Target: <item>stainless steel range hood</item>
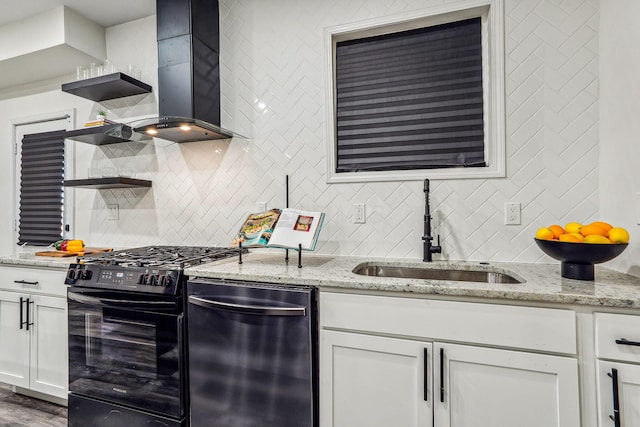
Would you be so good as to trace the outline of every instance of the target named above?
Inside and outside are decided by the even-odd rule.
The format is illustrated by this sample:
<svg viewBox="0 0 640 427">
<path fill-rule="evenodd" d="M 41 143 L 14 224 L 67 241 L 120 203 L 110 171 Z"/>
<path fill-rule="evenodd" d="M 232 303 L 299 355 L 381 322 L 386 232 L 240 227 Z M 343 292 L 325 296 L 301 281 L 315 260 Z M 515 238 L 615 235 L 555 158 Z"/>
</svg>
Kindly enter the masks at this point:
<svg viewBox="0 0 640 427">
<path fill-rule="evenodd" d="M 218 0 L 156 0 L 157 23 L 159 119 L 148 121 L 134 128 L 136 132 L 180 143 L 216 139 L 230 139 L 236 134 L 220 127 L 219 35 L 219 9 Z"/>
</svg>

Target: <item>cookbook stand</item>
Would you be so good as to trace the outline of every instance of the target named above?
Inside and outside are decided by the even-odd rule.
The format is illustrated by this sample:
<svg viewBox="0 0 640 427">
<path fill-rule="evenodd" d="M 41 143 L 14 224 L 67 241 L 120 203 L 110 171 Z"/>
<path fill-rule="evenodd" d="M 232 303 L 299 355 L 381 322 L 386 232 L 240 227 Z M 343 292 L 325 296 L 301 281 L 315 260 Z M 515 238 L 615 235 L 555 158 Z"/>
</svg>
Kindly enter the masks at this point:
<svg viewBox="0 0 640 427">
<path fill-rule="evenodd" d="M 290 207 L 289 206 L 289 175 L 286 175 L 285 178 L 286 203 L 286 208 Z M 302 244 L 299 242 L 297 252 L 298 250 L 298 263 L 297 267 L 302 269 Z M 242 255 L 243 251 L 242 242 L 239 242 L 239 257 L 238 264 L 243 264 Z M 285 249 L 285 261 L 288 265 L 289 261 L 289 249 Z"/>
<path fill-rule="evenodd" d="M 302 268 L 302 244 L 298 244 L 298 268 Z M 239 258 L 238 263 L 239 264 L 243 264 L 242 256 L 243 252 L 242 242 L 239 242 L 238 253 Z M 285 249 L 286 253 L 285 258 L 285 262 L 288 263 L 289 261 L 288 249 Z"/>
</svg>

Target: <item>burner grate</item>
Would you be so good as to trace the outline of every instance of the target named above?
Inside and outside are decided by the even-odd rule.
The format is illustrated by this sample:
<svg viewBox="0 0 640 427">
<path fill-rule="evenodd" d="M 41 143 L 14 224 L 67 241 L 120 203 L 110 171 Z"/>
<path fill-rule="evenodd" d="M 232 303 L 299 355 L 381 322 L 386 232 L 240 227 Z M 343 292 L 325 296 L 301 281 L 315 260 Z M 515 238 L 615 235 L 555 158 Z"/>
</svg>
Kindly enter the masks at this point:
<svg viewBox="0 0 640 427">
<path fill-rule="evenodd" d="M 169 269 L 183 269 L 192 266 L 234 256 L 238 254 L 238 249 L 225 247 L 202 247 L 180 246 L 148 246 L 84 256 L 79 258 L 80 262 L 85 263 L 97 263 L 107 265 L 116 265 L 124 267 L 153 267 Z"/>
</svg>

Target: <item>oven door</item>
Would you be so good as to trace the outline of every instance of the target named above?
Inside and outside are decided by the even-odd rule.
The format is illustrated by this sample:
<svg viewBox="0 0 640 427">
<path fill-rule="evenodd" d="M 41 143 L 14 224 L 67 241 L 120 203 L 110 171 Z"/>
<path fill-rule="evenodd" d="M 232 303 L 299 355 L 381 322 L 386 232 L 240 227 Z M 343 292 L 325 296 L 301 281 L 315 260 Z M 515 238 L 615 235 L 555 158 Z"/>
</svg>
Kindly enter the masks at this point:
<svg viewBox="0 0 640 427">
<path fill-rule="evenodd" d="M 173 417 L 181 417 L 184 413 L 184 381 L 182 300 L 177 298 L 78 288 L 68 289 L 69 347 L 69 389 L 72 393 Z"/>
</svg>

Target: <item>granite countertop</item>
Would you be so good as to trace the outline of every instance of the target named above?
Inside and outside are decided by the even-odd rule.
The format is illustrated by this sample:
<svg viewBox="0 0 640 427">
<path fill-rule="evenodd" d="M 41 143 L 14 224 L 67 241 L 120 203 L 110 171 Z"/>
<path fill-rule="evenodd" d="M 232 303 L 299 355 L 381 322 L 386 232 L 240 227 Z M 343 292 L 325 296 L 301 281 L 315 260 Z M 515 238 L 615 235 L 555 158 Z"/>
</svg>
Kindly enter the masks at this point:
<svg viewBox="0 0 640 427">
<path fill-rule="evenodd" d="M 289 264 L 284 261 L 284 252 L 269 250 L 256 250 L 243 256 L 243 264 L 239 265 L 237 257 L 186 268 L 185 273 L 191 277 L 215 278 L 311 285 L 317 286 L 321 289 L 334 288 L 368 291 L 396 292 L 462 297 L 487 298 L 520 301 L 586 305 L 625 308 L 640 308 L 640 278 L 608 269 L 600 265 L 595 265 L 595 281 L 585 281 L 562 278 L 560 274 L 560 264 L 520 263 L 502 263 L 454 262 L 438 261 L 427 263 L 417 260 L 381 258 L 365 258 L 342 256 L 320 256 L 303 253 L 302 268 L 297 268 L 297 252 L 291 250 Z M 362 276 L 351 272 L 359 263 L 375 263 L 383 265 L 428 268 L 447 268 L 490 271 L 506 273 L 524 282 L 514 284 L 390 278 Z"/>
<path fill-rule="evenodd" d="M 58 257 L 38 256 L 28 253 L 24 254 L 6 256 L 0 256 L 0 265 L 28 266 L 48 268 L 54 268 L 67 269 L 70 263 L 76 262 L 76 256 L 64 257 Z"/>
</svg>

